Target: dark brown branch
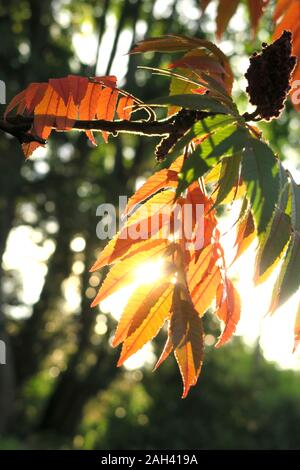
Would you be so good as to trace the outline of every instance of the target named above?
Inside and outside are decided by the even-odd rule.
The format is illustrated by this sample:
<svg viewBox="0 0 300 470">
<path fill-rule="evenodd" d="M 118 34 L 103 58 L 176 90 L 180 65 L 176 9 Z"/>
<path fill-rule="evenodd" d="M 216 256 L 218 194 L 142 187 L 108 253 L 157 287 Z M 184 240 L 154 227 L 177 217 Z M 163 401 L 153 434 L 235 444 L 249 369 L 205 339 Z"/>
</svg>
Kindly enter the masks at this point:
<svg viewBox="0 0 300 470">
<path fill-rule="evenodd" d="M 73 123 L 72 130 L 87 131 L 85 130 L 96 131 L 105 131 L 117 136 L 118 132 L 125 133 L 136 134 L 144 136 L 153 136 L 164 137 L 157 149 L 157 158 L 161 160 L 184 134 L 191 128 L 196 121 L 215 114 L 207 112 L 193 111 L 182 109 L 180 112 L 168 118 L 155 121 L 144 121 L 146 120 L 132 121 L 125 120 L 117 121 L 95 120 L 78 120 Z M 9 134 L 18 139 L 19 143 L 38 142 L 45 145 L 46 141 L 35 135 L 32 130 L 33 121 L 33 117 L 16 116 L 0 120 L 0 130 Z M 61 131 L 54 126 L 53 130 Z"/>
</svg>

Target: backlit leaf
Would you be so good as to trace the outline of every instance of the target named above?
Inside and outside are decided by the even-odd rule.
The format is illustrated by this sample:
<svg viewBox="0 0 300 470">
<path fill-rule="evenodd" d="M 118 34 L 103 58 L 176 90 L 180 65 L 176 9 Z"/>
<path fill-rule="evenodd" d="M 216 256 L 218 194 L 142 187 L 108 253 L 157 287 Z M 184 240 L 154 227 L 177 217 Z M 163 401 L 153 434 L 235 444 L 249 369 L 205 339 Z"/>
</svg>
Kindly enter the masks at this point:
<svg viewBox="0 0 300 470">
<path fill-rule="evenodd" d="M 295 352 L 298 347 L 300 343 L 300 304 L 296 315 L 294 331 L 294 348 L 293 352 Z"/>
<path fill-rule="evenodd" d="M 235 261 L 245 252 L 252 242 L 256 237 L 256 233 L 253 219 L 251 211 L 248 211 L 243 219 L 240 216 L 237 228 L 237 234 L 236 238 L 235 245 L 237 249 L 236 254 L 234 260 Z"/>
<path fill-rule="evenodd" d="M 186 397 L 191 387 L 196 384 L 200 373 L 203 361 L 204 351 L 203 329 L 202 322 L 189 299 L 184 294 L 182 289 L 176 286 L 174 293 L 173 310 L 170 328 L 175 357 L 179 367 L 183 382 L 183 393 L 182 398 Z"/>
<path fill-rule="evenodd" d="M 137 279 L 136 268 L 150 259 L 152 261 L 163 255 L 167 247 L 163 244 L 153 247 L 151 250 L 143 251 L 117 263 L 111 268 L 108 274 L 92 304 L 92 307 L 96 306 L 103 300 L 122 287 L 130 284 Z"/>
<path fill-rule="evenodd" d="M 198 283 L 191 293 L 192 300 L 195 308 L 197 311 L 199 316 L 202 317 L 211 305 L 216 295 L 217 289 L 221 281 L 221 276 L 219 266 L 213 265 L 209 271 L 207 271 L 206 275 L 199 284 Z"/>
<path fill-rule="evenodd" d="M 229 156 L 238 153 L 243 149 L 247 135 L 247 131 L 243 128 L 237 128 L 233 124 L 219 129 L 215 132 L 209 135 L 195 150 L 186 160 L 183 166 L 182 171 L 179 175 L 179 184 L 177 190 L 177 194 L 183 191 L 191 183 L 203 175 L 218 162 L 220 158 L 227 155 Z"/>
<path fill-rule="evenodd" d="M 144 346 L 148 342 L 154 338 L 163 326 L 169 315 L 172 305 L 174 285 L 170 284 L 168 288 L 164 290 L 164 292 L 151 309 L 141 325 L 124 341 L 120 358 L 117 365 L 120 366 L 132 355 Z"/>
<path fill-rule="evenodd" d="M 291 222 L 290 217 L 278 208 L 275 211 L 270 227 L 267 231 L 266 236 L 259 248 L 257 255 L 254 282 L 257 284 L 263 282 L 274 270 L 280 260 L 286 246 L 290 238 L 291 232 Z"/>
<path fill-rule="evenodd" d="M 279 195 L 279 171 L 276 158 L 271 149 L 262 141 L 249 137 L 245 143 L 245 149 L 242 156 L 242 176 L 247 188 L 247 195 L 254 218 L 257 230 L 258 236 L 261 236 L 265 231 L 272 217 Z"/>
<path fill-rule="evenodd" d="M 165 106 L 169 105 L 182 107 L 186 109 L 205 111 L 213 112 L 223 114 L 230 114 L 230 109 L 221 104 L 218 100 L 197 94 L 183 94 L 181 95 L 173 95 L 162 97 L 157 98 L 150 103 L 153 105 L 158 105 Z"/>
<path fill-rule="evenodd" d="M 294 231 L 291 236 L 287 251 L 277 280 L 274 287 L 269 311 L 272 313 L 289 299 L 298 289 L 300 285 L 300 233 L 296 231 Z"/>
<path fill-rule="evenodd" d="M 152 240 L 157 232 L 158 236 L 158 243 L 166 243 L 159 231 L 163 224 L 169 222 L 168 215 L 172 209 L 172 203 L 174 199 L 174 191 L 167 190 L 154 196 L 138 209 L 128 220 L 121 231 L 106 245 L 100 256 L 90 270 L 95 271 L 105 265 L 114 263 L 121 258 L 131 249 L 133 249 L 132 245 L 142 242 L 138 247 L 138 251 L 143 248 L 143 244 L 148 240 L 151 245 L 150 237 Z M 151 237 L 146 235 L 151 228 Z M 142 223 L 144 230 L 138 230 Z M 161 217 L 165 213 L 165 218 Z M 151 225 L 151 221 L 154 221 Z"/>
<path fill-rule="evenodd" d="M 227 28 L 229 22 L 232 17 L 236 11 L 237 8 L 240 1 L 241 0 L 220 0 L 219 3 L 217 13 L 217 20 L 216 18 L 217 29 L 216 34 L 219 39 Z"/>
<path fill-rule="evenodd" d="M 236 327 L 240 319 L 241 309 L 241 304 L 239 295 L 231 280 L 226 277 L 222 285 L 219 286 L 218 291 L 218 296 L 220 301 L 217 309 L 216 314 L 220 320 L 224 322 L 224 328 L 221 334 L 215 347 L 220 347 L 229 340 L 236 329 Z"/>
<path fill-rule="evenodd" d="M 135 332 L 141 325 L 151 310 L 162 295 L 171 284 L 160 280 L 153 285 L 145 284 L 137 288 L 130 298 L 123 312 L 113 339 L 112 344 L 115 347 L 125 340 L 127 336 L 129 336 Z"/>
</svg>

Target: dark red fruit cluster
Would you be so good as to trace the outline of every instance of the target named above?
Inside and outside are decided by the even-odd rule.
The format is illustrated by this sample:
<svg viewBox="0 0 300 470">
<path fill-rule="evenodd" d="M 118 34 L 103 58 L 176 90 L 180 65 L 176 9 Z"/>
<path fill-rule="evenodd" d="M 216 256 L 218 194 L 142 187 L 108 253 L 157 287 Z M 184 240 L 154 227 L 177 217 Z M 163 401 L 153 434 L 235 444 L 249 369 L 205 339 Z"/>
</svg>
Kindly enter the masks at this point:
<svg viewBox="0 0 300 470">
<path fill-rule="evenodd" d="M 291 88 L 290 83 L 291 75 L 296 64 L 296 57 L 291 55 L 292 51 L 292 33 L 285 30 L 280 38 L 270 45 L 264 43 L 262 52 L 260 54 L 254 53 L 250 59 L 250 65 L 245 76 L 248 81 L 248 86 L 246 90 L 250 97 L 250 102 L 257 107 L 256 114 L 262 119 L 269 120 L 279 116 L 284 106 L 284 103 Z"/>
</svg>

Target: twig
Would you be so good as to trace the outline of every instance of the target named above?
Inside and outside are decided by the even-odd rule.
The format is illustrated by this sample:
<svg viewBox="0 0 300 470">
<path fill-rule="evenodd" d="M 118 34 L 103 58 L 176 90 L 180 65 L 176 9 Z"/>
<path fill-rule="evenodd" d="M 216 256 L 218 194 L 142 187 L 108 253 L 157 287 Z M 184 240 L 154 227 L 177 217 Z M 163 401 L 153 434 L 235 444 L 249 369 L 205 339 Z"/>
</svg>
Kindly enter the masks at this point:
<svg viewBox="0 0 300 470">
<path fill-rule="evenodd" d="M 178 141 L 193 125 L 197 121 L 216 114 L 211 112 L 202 112 L 183 109 L 176 114 L 163 120 L 143 121 L 145 120 L 133 121 L 123 120 L 117 121 L 95 120 L 77 120 L 73 122 L 71 130 L 88 131 L 103 131 L 111 133 L 115 136 L 119 133 L 125 133 L 136 134 L 144 136 L 153 136 L 164 137 L 157 148 L 156 154 L 158 159 L 161 161 Z M 7 117 L 7 119 L 0 119 L 0 130 L 17 138 L 20 143 L 38 142 L 42 144 L 46 144 L 46 141 L 35 135 L 32 129 L 34 118 L 30 116 L 28 117 L 19 115 L 14 117 Z M 52 129 L 61 132 L 65 131 L 52 126 Z"/>
</svg>

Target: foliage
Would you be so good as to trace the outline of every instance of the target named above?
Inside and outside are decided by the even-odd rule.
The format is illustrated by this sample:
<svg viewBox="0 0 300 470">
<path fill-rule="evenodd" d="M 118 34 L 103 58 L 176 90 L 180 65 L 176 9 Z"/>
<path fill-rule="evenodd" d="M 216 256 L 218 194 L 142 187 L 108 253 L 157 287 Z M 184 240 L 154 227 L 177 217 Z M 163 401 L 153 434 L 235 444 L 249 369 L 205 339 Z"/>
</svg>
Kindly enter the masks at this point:
<svg viewBox="0 0 300 470">
<path fill-rule="evenodd" d="M 278 263 L 282 261 L 269 309 L 271 314 L 298 290 L 300 283 L 300 244 L 299 187 L 250 120 L 278 118 L 290 88 L 289 84 L 296 60 L 292 53 L 291 35 L 285 29 L 293 29 L 292 15 L 300 4 L 296 1 L 286 10 L 286 3 L 279 1 L 273 18 L 278 23 L 274 34 L 278 39 L 258 56 L 252 57 L 248 73 L 250 101 L 258 107 L 255 113 L 241 115 L 231 96 L 233 76 L 228 59 L 218 47 L 210 41 L 178 35 L 172 35 L 144 40 L 132 47 L 132 54 L 152 52 L 185 53 L 182 57 L 172 62 L 167 70 L 152 69 L 158 73 L 171 79 L 169 96 L 161 96 L 146 103 L 117 88 L 115 76 L 87 78 L 73 75 L 40 83 L 32 83 L 9 103 L 4 116 L 5 125 L 21 126 L 24 153 L 27 157 L 48 138 L 53 128 L 57 131 L 84 130 L 91 141 L 96 144 L 92 131 L 101 130 L 106 141 L 108 136 L 107 122 L 114 122 L 115 114 L 119 117 L 114 132 L 146 132 L 147 126 L 154 126 L 153 135 L 162 135 L 161 147 L 166 146 L 165 154 L 172 158 L 171 167 L 160 170 L 145 183 L 130 200 L 125 212 L 129 217 L 121 231 L 110 241 L 92 268 L 95 272 L 106 265 L 113 265 L 92 304 L 97 305 L 115 291 L 134 282 L 136 266 L 148 261 L 161 263 L 161 278 L 151 283 L 141 283 L 133 293 L 122 315 L 113 340 L 113 347 L 123 343 L 119 366 L 148 342 L 167 324 L 168 336 L 156 368 L 173 352 L 179 367 L 183 382 L 183 397 L 187 397 L 190 387 L 196 384 L 202 367 L 204 346 L 202 318 L 213 302 L 216 317 L 224 324 L 216 347 L 221 346 L 230 339 L 240 318 L 241 304 L 239 295 L 228 275 L 216 211 L 221 204 L 241 200 L 242 209 L 237 232 L 237 258 L 256 237 L 258 242 L 255 281 L 260 282 L 270 274 Z M 221 36 L 238 5 L 238 1 L 219 1 L 216 35 Z M 284 81 L 268 95 L 260 87 L 262 78 L 272 83 L 275 61 L 279 67 L 286 63 Z M 248 1 L 252 26 L 255 32 L 266 2 Z M 150 120 L 129 123 L 133 106 L 146 109 Z M 157 121 L 154 107 L 168 107 L 169 118 Z M 197 210 L 199 206 L 203 207 L 203 223 Z M 189 218 L 190 234 L 186 235 L 185 226 Z M 296 323 L 296 344 L 298 340 L 298 323 Z M 203 10 L 210 3 L 202 2 Z M 295 37 L 293 46 L 298 54 Z M 207 187 L 209 180 L 212 184 L 212 190 Z M 15 117 L 10 115 L 15 108 Z"/>
</svg>

